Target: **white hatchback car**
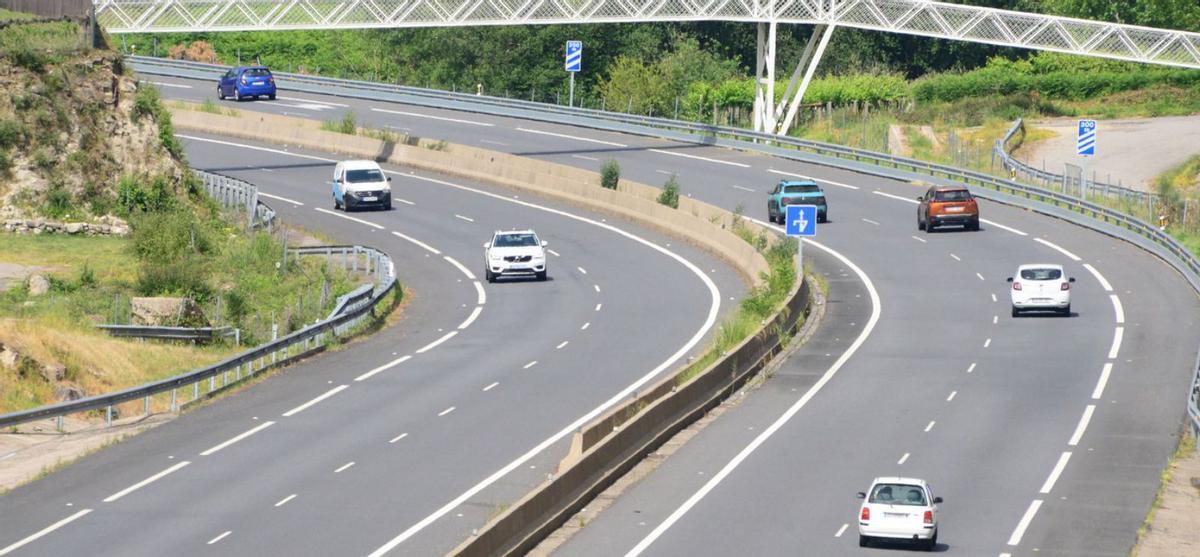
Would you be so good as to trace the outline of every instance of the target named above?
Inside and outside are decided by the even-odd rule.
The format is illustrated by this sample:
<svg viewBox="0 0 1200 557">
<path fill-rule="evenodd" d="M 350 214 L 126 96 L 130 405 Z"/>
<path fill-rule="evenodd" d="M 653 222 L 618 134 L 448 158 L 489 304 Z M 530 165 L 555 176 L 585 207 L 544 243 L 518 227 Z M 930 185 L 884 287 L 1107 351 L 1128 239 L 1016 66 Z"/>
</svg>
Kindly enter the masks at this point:
<svg viewBox="0 0 1200 557">
<path fill-rule="evenodd" d="M 1029 310 L 1054 311 L 1068 317 L 1071 312 L 1071 291 L 1070 284 L 1075 282 L 1075 277 L 1065 278 L 1063 266 L 1055 264 L 1027 264 L 1019 266 L 1015 275 L 1006 279 L 1011 285 L 1010 291 L 1012 306 L 1012 317 L 1018 317 L 1021 312 Z"/>
<path fill-rule="evenodd" d="M 936 547 L 938 536 L 938 505 L 943 498 L 934 496 L 928 483 L 921 479 L 901 477 L 879 477 L 874 480 L 868 492 L 859 492 L 857 496 L 865 500 L 859 511 L 859 546 L 866 547 L 874 540 L 909 541 L 920 544 L 923 549 L 930 551 Z"/>
<path fill-rule="evenodd" d="M 547 265 L 545 251 L 548 242 L 541 241 L 533 230 L 512 230 L 508 231 L 496 231 L 491 241 L 484 244 L 485 277 L 489 283 L 503 276 L 534 276 L 537 280 L 544 281 L 547 277 Z"/>
</svg>

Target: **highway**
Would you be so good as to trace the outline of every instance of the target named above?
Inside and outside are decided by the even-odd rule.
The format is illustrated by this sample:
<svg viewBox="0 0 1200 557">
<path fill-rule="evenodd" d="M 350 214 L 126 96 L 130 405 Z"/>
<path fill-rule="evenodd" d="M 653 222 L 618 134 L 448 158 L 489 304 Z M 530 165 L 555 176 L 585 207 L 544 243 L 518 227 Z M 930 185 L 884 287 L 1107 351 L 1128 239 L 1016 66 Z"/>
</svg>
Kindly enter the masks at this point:
<svg viewBox="0 0 1200 557">
<path fill-rule="evenodd" d="M 235 108 L 334 119 L 353 109 L 360 123 L 593 169 L 609 157 L 621 161 L 623 176 L 654 185 L 677 173 L 685 194 L 762 219 L 768 186 L 784 176 L 816 177 L 828 193 L 831 220 L 816 239 L 833 251 L 805 250 L 831 285 L 825 326 L 760 389 L 710 426 L 559 550 L 562 555 L 870 554 L 856 546 L 855 495 L 881 474 L 924 476 L 943 498 L 940 550 L 965 555 L 1114 555 L 1127 553 L 1157 488 L 1159 474 L 1174 446 L 1199 333 L 1197 296 L 1168 266 L 1132 246 L 1069 224 L 994 203 L 983 203 L 984 231 L 923 233 L 915 228 L 914 185 L 751 154 L 573 127 L 400 104 L 280 91 L 280 101 L 239 103 Z M 166 545 L 191 555 L 215 538 L 225 554 L 368 553 L 382 547 L 417 556 L 442 552 L 541 477 L 562 453 L 553 446 L 488 488 L 471 494 L 475 484 L 664 361 L 703 329 L 705 286 L 685 266 L 649 249 L 634 261 L 626 238 L 595 242 L 605 232 L 435 183 L 403 178 L 414 204 L 389 213 L 355 213 L 380 229 L 315 210 L 333 207 L 316 181 L 329 162 L 189 139 L 192 164 L 259 182 L 267 193 L 302 203 L 274 202 L 284 215 L 305 215 L 337 237 L 381 246 L 402 262 L 424 257 L 432 264 L 397 271 L 417 294 L 403 324 L 86 460 L 50 478 L 0 498 L 5 517 L 22 508 L 0 545 L 27 536 L 86 507 L 95 509 L 28 545 L 48 555 L 98 546 L 123 554 L 149 554 Z M 465 333 L 357 384 L 357 374 L 424 347 L 463 322 L 476 299 L 468 277 L 392 231 L 420 239 L 470 266 L 489 227 L 465 237 L 460 228 L 487 211 L 514 211 L 546 237 L 588 275 L 552 271 L 557 297 L 527 296 L 532 289 L 488 288 L 486 308 Z M 1021 262 L 1061 262 L 1076 279 L 1071 318 L 1008 317 L 1006 279 Z M 592 352 L 555 353 L 560 338 L 580 350 L 577 328 L 595 301 L 615 317 L 601 338 L 599 318 L 589 330 Z M 211 81 L 153 77 L 167 98 L 207 98 Z M 96 501 L 172 465 L 168 455 L 194 462 L 108 505 Z M 557 356 L 564 374 L 506 391 L 529 360 L 537 371 Z M 264 420 L 278 422 L 207 458 L 195 455 Z M 637 318 L 661 320 L 672 342 L 629 333 Z M 290 419 L 277 416 L 315 395 L 355 383 Z M 724 303 L 739 287 L 736 276 L 711 263 Z M 538 340 L 512 350 L 500 341 L 517 323 Z M 513 318 L 533 301 L 557 303 L 540 311 L 547 324 Z M 120 524 L 153 522 L 145 535 L 123 536 Z M 426 523 L 446 503 L 470 493 L 462 503 Z M 433 432 L 387 442 L 409 429 Z"/>
</svg>

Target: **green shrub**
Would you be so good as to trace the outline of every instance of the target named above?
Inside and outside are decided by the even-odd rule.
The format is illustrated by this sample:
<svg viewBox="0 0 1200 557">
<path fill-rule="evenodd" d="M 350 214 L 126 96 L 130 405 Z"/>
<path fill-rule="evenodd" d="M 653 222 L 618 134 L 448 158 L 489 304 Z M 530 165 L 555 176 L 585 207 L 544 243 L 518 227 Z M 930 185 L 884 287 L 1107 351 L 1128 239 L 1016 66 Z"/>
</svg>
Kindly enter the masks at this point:
<svg viewBox="0 0 1200 557">
<path fill-rule="evenodd" d="M 614 190 L 617 189 L 620 177 L 620 167 L 618 162 L 612 158 L 603 163 L 601 170 L 601 180 L 600 185 L 605 188 Z"/>
<path fill-rule="evenodd" d="M 664 184 L 661 192 L 657 199 L 658 203 L 674 208 L 678 209 L 680 188 L 673 173 Z"/>
<path fill-rule="evenodd" d="M 150 296 L 171 295 L 188 297 L 200 303 L 206 302 L 212 296 L 212 289 L 206 280 L 207 274 L 203 262 L 195 258 L 186 258 L 167 263 L 156 262 L 143 264 L 139 272 L 136 288 L 141 295 Z"/>
<path fill-rule="evenodd" d="M 0 120 L 0 150 L 17 145 L 24 141 L 24 129 L 22 125 L 19 121 L 9 120 Z"/>
<path fill-rule="evenodd" d="M 198 219 L 196 215 L 188 208 L 177 208 L 171 210 L 138 214 L 131 222 L 131 245 L 134 252 L 142 262 L 158 265 L 182 261 L 193 256 L 213 253 L 215 249 L 212 227 Z"/>
<path fill-rule="evenodd" d="M 143 176 L 125 176 L 120 179 L 117 190 L 117 209 L 124 215 L 129 215 L 141 212 L 154 212 L 168 210 L 175 206 L 176 200 L 166 177 L 160 175 L 150 178 Z M 150 183 L 148 188 L 142 184 L 147 179 Z"/>
<path fill-rule="evenodd" d="M 13 163 L 7 151 L 3 149 L 0 149 L 0 176 L 7 176 L 13 167 Z"/>
<path fill-rule="evenodd" d="M 137 119 L 148 116 L 152 118 L 156 117 L 161 108 L 161 101 L 159 92 L 157 88 L 148 84 L 140 84 L 135 95 L 133 115 Z"/>
<path fill-rule="evenodd" d="M 79 270 L 77 282 L 80 288 L 91 288 L 98 285 L 98 281 L 93 270 L 87 262 L 85 261 Z"/>
<path fill-rule="evenodd" d="M 45 201 L 42 208 L 42 213 L 48 217 L 57 219 L 62 218 L 70 212 L 72 208 L 72 198 L 70 192 L 63 186 L 61 182 L 53 181 L 45 194 Z"/>
</svg>

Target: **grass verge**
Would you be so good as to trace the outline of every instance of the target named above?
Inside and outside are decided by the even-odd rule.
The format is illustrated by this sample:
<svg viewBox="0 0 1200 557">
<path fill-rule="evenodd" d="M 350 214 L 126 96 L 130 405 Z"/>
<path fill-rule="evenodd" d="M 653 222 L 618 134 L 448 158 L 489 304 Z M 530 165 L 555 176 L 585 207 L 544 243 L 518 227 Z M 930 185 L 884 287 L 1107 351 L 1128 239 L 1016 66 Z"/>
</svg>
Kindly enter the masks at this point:
<svg viewBox="0 0 1200 557">
<path fill-rule="evenodd" d="M 1160 476 L 1160 485 L 1150 509 L 1137 534 L 1137 541 L 1130 553 L 1131 557 L 1137 557 L 1140 544 L 1151 528 L 1156 516 L 1157 512 L 1161 507 L 1164 494 L 1173 477 L 1177 461 L 1192 454 L 1196 449 L 1196 439 L 1190 432 L 1184 434 L 1180 441 L 1179 445 Z"/>
</svg>

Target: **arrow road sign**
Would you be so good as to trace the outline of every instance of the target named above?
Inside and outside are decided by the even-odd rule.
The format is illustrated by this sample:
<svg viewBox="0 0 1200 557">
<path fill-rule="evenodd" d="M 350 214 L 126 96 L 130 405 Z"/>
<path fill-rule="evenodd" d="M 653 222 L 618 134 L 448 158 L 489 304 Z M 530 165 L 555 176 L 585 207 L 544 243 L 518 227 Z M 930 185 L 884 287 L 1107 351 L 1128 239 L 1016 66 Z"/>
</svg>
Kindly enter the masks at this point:
<svg viewBox="0 0 1200 557">
<path fill-rule="evenodd" d="M 582 41 L 566 41 L 565 70 L 569 72 L 577 72 L 581 71 L 582 50 Z"/>
<path fill-rule="evenodd" d="M 1084 156 L 1094 156 L 1096 151 L 1097 129 L 1097 124 L 1095 120 L 1079 120 L 1078 124 L 1077 141 L 1077 154 Z"/>
<path fill-rule="evenodd" d="M 786 205 L 786 234 L 789 236 L 811 237 L 816 235 L 817 211 L 817 206 L 813 205 Z"/>
</svg>

